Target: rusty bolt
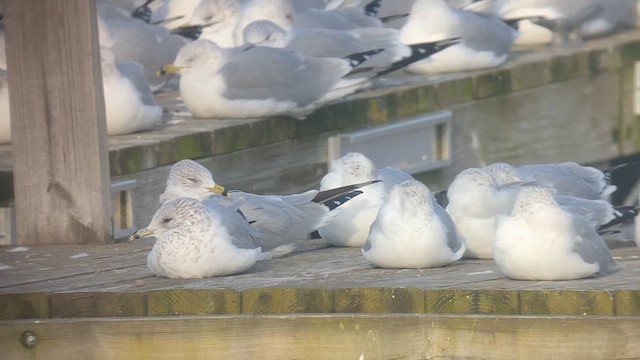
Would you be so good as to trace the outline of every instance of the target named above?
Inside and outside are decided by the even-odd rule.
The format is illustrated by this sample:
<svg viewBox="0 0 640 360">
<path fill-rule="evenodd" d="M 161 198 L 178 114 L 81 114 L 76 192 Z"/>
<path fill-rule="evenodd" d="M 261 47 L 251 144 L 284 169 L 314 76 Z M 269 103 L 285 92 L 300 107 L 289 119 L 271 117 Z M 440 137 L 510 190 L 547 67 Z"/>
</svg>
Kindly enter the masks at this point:
<svg viewBox="0 0 640 360">
<path fill-rule="evenodd" d="M 37 343 L 38 339 L 36 335 L 31 331 L 26 331 L 21 334 L 20 341 L 23 347 L 30 349 L 35 347 Z"/>
</svg>

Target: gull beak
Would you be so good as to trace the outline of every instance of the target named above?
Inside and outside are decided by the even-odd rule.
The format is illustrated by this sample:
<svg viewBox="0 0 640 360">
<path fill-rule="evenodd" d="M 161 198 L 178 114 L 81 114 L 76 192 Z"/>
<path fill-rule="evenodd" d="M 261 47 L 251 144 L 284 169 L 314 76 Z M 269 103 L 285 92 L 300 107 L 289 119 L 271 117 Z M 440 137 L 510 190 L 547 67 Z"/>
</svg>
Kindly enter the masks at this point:
<svg viewBox="0 0 640 360">
<path fill-rule="evenodd" d="M 159 69 L 156 73 L 156 76 L 160 76 L 170 74 L 179 73 L 179 72 L 182 68 L 176 66 L 172 64 L 168 64 Z"/>
<path fill-rule="evenodd" d="M 139 230 L 132 235 L 130 236 L 129 241 L 131 241 L 139 239 L 143 237 L 147 237 L 152 235 L 155 232 L 146 228 L 144 228 Z"/>
<path fill-rule="evenodd" d="M 219 185 L 215 185 L 215 186 L 206 188 L 210 191 L 210 192 L 221 195 L 226 197 L 230 197 L 229 196 L 228 190 L 224 188 L 225 187 Z"/>
</svg>

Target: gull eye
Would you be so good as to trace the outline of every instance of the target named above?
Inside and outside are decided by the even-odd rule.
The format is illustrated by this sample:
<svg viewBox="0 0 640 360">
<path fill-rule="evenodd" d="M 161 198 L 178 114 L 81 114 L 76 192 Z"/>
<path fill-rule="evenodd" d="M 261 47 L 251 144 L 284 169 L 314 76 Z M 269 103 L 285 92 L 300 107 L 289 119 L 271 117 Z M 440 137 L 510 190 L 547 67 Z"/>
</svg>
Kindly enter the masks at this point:
<svg viewBox="0 0 640 360">
<path fill-rule="evenodd" d="M 188 178 L 187 179 L 187 180 L 193 183 L 195 183 L 198 181 L 194 178 L 190 177 Z"/>
<path fill-rule="evenodd" d="M 163 219 L 163 221 L 165 224 L 170 222 L 174 219 L 173 218 L 169 218 L 171 217 Z"/>
</svg>

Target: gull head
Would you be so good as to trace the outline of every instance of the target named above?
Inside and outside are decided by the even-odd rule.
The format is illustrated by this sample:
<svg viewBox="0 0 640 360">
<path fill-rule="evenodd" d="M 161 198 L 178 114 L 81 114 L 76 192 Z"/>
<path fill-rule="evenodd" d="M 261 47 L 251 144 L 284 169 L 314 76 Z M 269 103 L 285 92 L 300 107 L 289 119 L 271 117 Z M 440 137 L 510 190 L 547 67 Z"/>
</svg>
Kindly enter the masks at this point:
<svg viewBox="0 0 640 360">
<path fill-rule="evenodd" d="M 243 30 L 243 35 L 244 43 L 247 44 L 281 48 L 285 47 L 288 41 L 286 31 L 270 20 L 260 20 L 249 23 Z"/>
<path fill-rule="evenodd" d="M 340 158 L 330 162 L 329 167 L 329 172 L 337 173 L 342 176 L 344 184 L 353 184 L 367 181 L 376 180 L 376 173 L 377 169 L 375 165 L 371 160 L 361 153 L 357 152 L 349 152 Z"/>
<path fill-rule="evenodd" d="M 188 24 L 193 25 L 218 24 L 234 18 L 241 12 L 240 3 L 238 0 L 203 0 L 196 7 L 193 12 Z"/>
<path fill-rule="evenodd" d="M 424 184 L 416 180 L 408 180 L 393 186 L 390 190 L 387 196 L 386 202 L 394 202 L 398 204 L 399 208 L 411 214 L 416 213 L 422 209 L 431 207 L 435 200 L 428 187 Z"/>
<path fill-rule="evenodd" d="M 219 69 L 226 61 L 223 50 L 216 44 L 210 40 L 200 39 L 183 46 L 179 51 L 173 64 L 167 65 L 160 70 L 160 74 L 171 73 L 179 73 L 183 74 L 187 71 L 199 68 L 206 68 L 212 71 Z"/>
<path fill-rule="evenodd" d="M 524 186 L 520 188 L 516 197 L 512 213 L 513 217 L 522 214 L 530 215 L 536 213 L 540 213 L 546 210 L 559 207 L 555 199 L 554 190 L 550 188 L 542 186 Z"/>
<path fill-rule="evenodd" d="M 131 238 L 131 240 L 153 235 L 159 238 L 165 233 L 172 231 L 198 230 L 210 226 L 210 221 L 207 208 L 199 200 L 191 198 L 179 198 L 164 202 L 156 212 L 147 227 L 136 232 Z"/>
<path fill-rule="evenodd" d="M 213 181 L 212 173 L 205 167 L 195 161 L 187 159 L 179 161 L 172 166 L 169 175 L 167 179 L 165 192 L 160 197 L 161 202 L 181 197 L 187 197 L 194 198 L 198 200 L 202 200 L 208 198 L 217 189 L 222 188 Z M 224 190 L 223 188 L 220 193 Z"/>
<path fill-rule="evenodd" d="M 488 165 L 485 169 L 493 178 L 498 184 L 503 184 L 507 183 L 523 181 L 523 178 L 519 175 L 514 167 L 506 163 L 493 163 L 495 164 Z"/>
</svg>

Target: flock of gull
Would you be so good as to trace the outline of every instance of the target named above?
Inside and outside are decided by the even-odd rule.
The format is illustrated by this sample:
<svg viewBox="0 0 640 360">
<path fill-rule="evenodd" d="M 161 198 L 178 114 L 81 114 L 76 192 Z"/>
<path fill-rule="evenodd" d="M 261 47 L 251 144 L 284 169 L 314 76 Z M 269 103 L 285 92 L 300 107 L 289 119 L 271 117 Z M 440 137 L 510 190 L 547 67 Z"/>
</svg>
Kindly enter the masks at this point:
<svg viewBox="0 0 640 360">
<path fill-rule="evenodd" d="M 378 169 L 372 161 L 361 153 L 353 152 L 330 162 L 328 173 L 322 178 L 319 189 L 291 195 L 260 195 L 227 189 L 214 181 L 212 172 L 194 160 L 182 160 L 171 167 L 159 208 L 148 225 L 134 234 L 132 240 L 154 235 L 157 239 L 147 258 L 148 267 L 157 276 L 175 278 L 196 278 L 231 275 L 245 271 L 258 261 L 284 256 L 294 250 L 297 242 L 321 238 L 329 244 L 340 247 L 360 247 L 363 255 L 373 266 L 385 268 L 426 268 L 446 266 L 463 258 L 492 259 L 507 277 L 522 280 L 569 280 L 607 274 L 617 269 L 603 236 L 614 226 L 638 215 L 638 208 L 614 207 L 605 199 L 617 188 L 608 183 L 615 168 L 605 172 L 575 163 L 539 164 L 514 167 L 505 163 L 492 164 L 483 168 L 470 168 L 459 173 L 445 192 L 447 200 L 444 207 L 436 199 L 436 193 L 404 171 L 390 167 Z"/>
<path fill-rule="evenodd" d="M 108 134 L 113 135 L 155 129 L 162 125 L 164 111 L 155 103 L 154 92 L 179 89 L 181 98 L 191 115 L 198 118 L 250 118 L 285 115 L 301 119 L 327 102 L 375 85 L 376 79 L 399 70 L 421 76 L 499 66 L 506 61 L 513 44 L 578 44 L 585 39 L 606 35 L 636 25 L 636 0 L 284 0 L 96 0 Z M 11 142 L 6 62 L 4 48 L 4 28 L 0 35 L 0 143 Z"/>
</svg>

